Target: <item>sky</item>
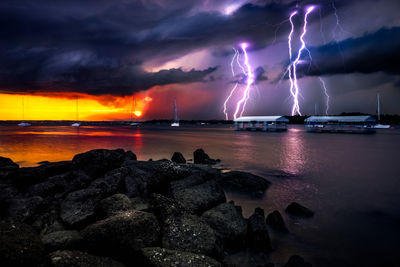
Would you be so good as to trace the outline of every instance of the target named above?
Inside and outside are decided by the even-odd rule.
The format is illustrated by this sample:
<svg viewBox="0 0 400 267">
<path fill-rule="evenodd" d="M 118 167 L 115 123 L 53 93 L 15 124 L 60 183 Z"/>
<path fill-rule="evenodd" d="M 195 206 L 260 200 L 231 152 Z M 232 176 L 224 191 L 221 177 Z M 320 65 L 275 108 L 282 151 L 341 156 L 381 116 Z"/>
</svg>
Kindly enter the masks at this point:
<svg viewBox="0 0 400 267">
<path fill-rule="evenodd" d="M 306 33 L 303 38 L 308 50 L 303 50 L 296 65 L 299 110 L 294 114 L 337 114 L 344 112 L 376 113 L 376 93 L 381 92 L 381 113 L 400 114 L 400 15 L 400 0 L 317 0 L 313 1 L 269 0 L 184 0 L 70 0 L 66 1 L 42 0 L 1 0 L 0 8 L 0 120 L 86 120 L 173 119 L 173 98 L 177 98 L 179 119 L 232 119 L 239 101 L 245 96 L 246 102 L 238 106 L 241 115 L 292 115 L 294 98 L 290 88 L 293 75 L 293 63 L 301 46 L 305 15 L 310 5 L 315 8 L 308 14 Z M 291 31 L 290 15 L 296 11 L 293 17 L 292 58 L 289 58 L 288 36 Z M 327 97 L 322 87 L 322 81 L 326 86 Z M 235 86 L 232 96 L 226 100 Z M 244 52 L 243 42 L 247 44 Z"/>
</svg>

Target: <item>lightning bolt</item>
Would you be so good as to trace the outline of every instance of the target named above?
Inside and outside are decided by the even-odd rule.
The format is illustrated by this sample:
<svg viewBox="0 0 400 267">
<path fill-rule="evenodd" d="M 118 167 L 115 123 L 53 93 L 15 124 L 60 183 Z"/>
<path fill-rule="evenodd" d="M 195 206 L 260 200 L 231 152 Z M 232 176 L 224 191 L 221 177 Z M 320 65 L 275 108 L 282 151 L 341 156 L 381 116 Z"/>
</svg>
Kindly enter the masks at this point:
<svg viewBox="0 0 400 267">
<path fill-rule="evenodd" d="M 297 115 L 295 114 L 301 115 L 298 97 L 299 97 L 300 89 L 297 78 L 297 66 L 301 58 L 303 52 L 305 49 L 308 53 L 311 60 L 311 55 L 309 50 L 307 48 L 305 43 L 304 38 L 307 33 L 307 25 L 308 21 L 307 21 L 309 14 L 316 8 L 313 6 L 311 6 L 307 8 L 304 18 L 304 22 L 302 34 L 301 33 L 300 39 L 301 45 L 298 51 L 297 56 L 290 66 L 289 65 L 289 76 L 293 76 L 289 79 L 291 80 L 291 85 L 290 90 L 293 97 L 293 99 L 292 116 Z M 289 42 L 290 44 L 291 42 L 291 38 L 292 30 L 290 35 Z M 289 50 L 291 50 L 291 46 L 290 45 Z M 296 15 L 293 12 L 292 15 Z M 291 71 L 290 69 L 291 67 L 292 69 Z"/>
<path fill-rule="evenodd" d="M 325 114 L 328 115 L 329 105 L 330 96 L 329 95 L 327 91 L 327 88 L 324 80 L 320 77 L 319 78 L 320 82 L 322 86 L 322 88 L 326 97 L 326 105 Z"/>
<path fill-rule="evenodd" d="M 229 117 L 227 111 L 227 104 L 235 91 L 238 85 L 238 83 L 237 81 L 235 85 L 230 92 L 229 96 L 226 99 L 223 105 L 223 113 L 225 114 L 226 120 L 229 120 Z M 234 51 L 234 55 L 231 61 L 230 65 L 231 67 L 232 77 L 235 77 L 234 66 L 235 59 L 238 59 L 239 57 L 239 52 L 237 49 L 233 48 L 232 48 Z"/>
<path fill-rule="evenodd" d="M 242 105 L 242 108 L 240 114 L 242 115 L 245 109 L 246 104 L 248 99 L 249 99 L 249 95 L 251 86 L 254 82 L 254 75 L 251 68 L 248 57 L 246 49 L 247 48 L 247 44 L 242 42 L 241 47 L 245 58 L 244 63 L 247 69 L 246 75 L 247 73 L 246 86 L 242 98 L 237 102 L 236 109 L 234 115 L 234 119 L 236 119 Z"/>
<path fill-rule="evenodd" d="M 290 92 L 294 100 L 294 101 L 292 112 L 292 116 L 293 114 L 293 109 L 296 109 L 298 106 L 298 101 L 296 97 L 294 90 L 293 92 L 294 87 L 294 83 L 292 75 L 292 36 L 294 32 L 294 26 L 292 18 L 297 14 L 297 11 L 293 11 L 295 12 L 292 12 L 289 18 L 289 19 L 291 26 L 291 30 L 288 36 L 288 40 L 289 56 L 290 63 L 287 70 L 289 76 L 290 84 Z"/>
</svg>

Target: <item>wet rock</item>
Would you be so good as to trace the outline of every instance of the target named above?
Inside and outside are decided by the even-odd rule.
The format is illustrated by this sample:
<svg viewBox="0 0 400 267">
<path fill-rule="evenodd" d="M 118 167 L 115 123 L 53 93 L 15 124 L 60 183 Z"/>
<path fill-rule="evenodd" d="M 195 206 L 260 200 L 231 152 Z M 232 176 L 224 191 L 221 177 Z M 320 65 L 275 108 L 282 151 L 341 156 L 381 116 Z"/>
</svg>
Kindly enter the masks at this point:
<svg viewBox="0 0 400 267">
<path fill-rule="evenodd" d="M 268 254 L 264 253 L 260 253 L 256 251 L 252 251 L 251 249 L 247 249 L 236 253 L 231 253 L 225 256 L 222 261 L 223 265 L 223 266 L 232 267 L 274 267 L 275 265 L 269 261 L 271 260 Z"/>
<path fill-rule="evenodd" d="M 282 216 L 278 210 L 276 210 L 267 215 L 266 223 L 272 228 L 279 231 L 284 232 L 288 232 L 288 230 L 286 226 Z"/>
<path fill-rule="evenodd" d="M 169 267 L 173 266 L 180 267 L 217 267 L 222 266 L 219 262 L 207 256 L 193 253 L 167 249 L 158 247 L 142 248 L 142 252 L 145 258 L 147 259 L 150 266 L 159 267 Z"/>
<path fill-rule="evenodd" d="M 224 243 L 224 247 L 229 248 L 239 248 L 244 247 L 246 240 L 247 224 L 241 213 L 236 209 L 234 205 L 230 203 L 223 203 L 212 209 L 205 212 L 201 217 L 205 221 L 211 226 L 222 239 Z"/>
<path fill-rule="evenodd" d="M 129 174 L 129 170 L 126 168 L 119 168 L 114 170 L 113 170 L 104 175 L 104 178 L 100 178 L 93 181 L 89 187 L 89 188 L 100 189 L 103 193 L 104 196 L 108 196 L 114 194 L 118 192 L 125 191 L 125 179 Z"/>
<path fill-rule="evenodd" d="M 200 148 L 200 149 L 195 150 L 193 154 L 194 160 L 194 164 L 208 164 L 212 165 L 217 163 L 218 161 L 214 159 L 210 158 L 208 154 L 204 152 L 204 150 Z"/>
<path fill-rule="evenodd" d="M 107 172 L 114 169 L 121 167 L 122 163 L 125 161 L 126 157 L 124 150 L 120 149 L 112 150 L 100 149 L 96 149 L 87 152 L 75 155 L 72 161 L 72 166 L 74 170 L 82 170 L 86 172 L 89 176 L 94 177 L 101 177 Z"/>
<path fill-rule="evenodd" d="M 259 176 L 244 172 L 236 171 L 230 171 L 232 172 L 223 173 L 221 178 L 220 183 L 226 191 L 231 191 L 250 195 L 253 197 L 259 198 L 263 196 L 268 188 L 271 184 L 269 181 Z"/>
<path fill-rule="evenodd" d="M 180 180 L 172 181 L 170 185 L 170 193 L 173 194 L 174 192 L 194 186 L 202 184 L 210 180 L 216 180 L 218 176 L 214 175 L 210 175 L 207 173 L 204 172 L 200 173 L 194 173 L 191 175 L 185 178 Z"/>
<path fill-rule="evenodd" d="M 131 198 L 132 207 L 134 207 L 131 209 L 142 211 L 146 211 L 147 213 L 150 209 L 150 206 L 147 200 L 144 199 L 139 197 L 134 197 L 136 198 Z"/>
<path fill-rule="evenodd" d="M 10 185 L 6 184 L 0 184 L 0 218 L 2 218 L 6 216 L 8 212 L 9 204 L 10 200 L 11 200 L 18 197 L 16 196 L 20 193 L 15 188 Z"/>
<path fill-rule="evenodd" d="M 174 152 L 173 157 L 172 155 L 171 161 L 177 163 L 182 163 L 182 164 L 186 163 L 186 160 L 183 155 L 179 152 Z"/>
<path fill-rule="evenodd" d="M 173 198 L 174 198 L 185 206 L 189 210 L 197 214 L 201 214 L 205 211 L 210 209 L 222 203 L 226 202 L 225 194 L 221 187 L 217 183 L 216 181 L 208 181 L 208 182 L 198 185 L 183 189 L 172 193 Z"/>
<path fill-rule="evenodd" d="M 285 267 L 312 267 L 312 264 L 307 262 L 301 257 L 297 255 L 292 255 L 289 260 L 284 266 Z"/>
<path fill-rule="evenodd" d="M 156 218 L 153 214 L 145 212 L 130 210 L 131 211 L 122 212 L 116 215 L 90 225 L 80 232 L 85 241 L 89 250 L 96 252 L 96 254 L 101 253 L 112 256 L 123 261 L 129 260 L 133 256 L 132 253 L 139 252 L 141 248 L 159 245 L 160 232 L 160 228 Z"/>
<path fill-rule="evenodd" d="M 115 194 L 101 201 L 101 207 L 104 214 L 108 217 L 113 216 L 119 213 L 119 212 L 126 211 L 133 209 L 133 206 L 131 201 L 126 195 L 122 194 Z"/>
<path fill-rule="evenodd" d="M 168 249 L 185 251 L 213 256 L 219 256 L 222 250 L 221 243 L 213 229 L 205 222 L 195 215 L 185 214 L 178 217 L 169 216 L 164 222 L 162 232 L 162 246 Z"/>
<path fill-rule="evenodd" d="M 44 248 L 39 237 L 31 227 L 25 224 L 17 223 L 10 223 L 0 222 L 0 266 L 35 266 L 41 262 L 45 252 Z"/>
<path fill-rule="evenodd" d="M 98 206 L 99 202 L 102 198 L 102 191 L 98 189 L 83 189 L 69 193 L 65 199 L 61 204 L 60 209 L 60 216 L 63 221 L 69 225 L 79 227 L 88 223 L 92 221 L 95 217 L 98 210 Z"/>
<path fill-rule="evenodd" d="M 104 257 L 95 256 L 84 252 L 78 251 L 72 251 L 60 250 L 49 254 L 48 258 L 43 266 L 48 267 L 67 267 L 71 266 L 80 267 L 87 267 L 91 266 L 102 267 L 123 267 L 124 265 L 110 258 Z"/>
<path fill-rule="evenodd" d="M 172 216 L 175 217 L 181 216 L 187 212 L 186 208 L 180 203 L 173 199 L 164 196 L 159 194 L 154 194 L 151 196 L 150 203 L 150 208 L 156 215 L 161 221 L 165 221 L 167 218 Z"/>
<path fill-rule="evenodd" d="M 41 240 L 47 250 L 53 251 L 57 250 L 74 249 L 79 249 L 81 245 L 82 241 L 82 237 L 80 236 L 79 232 L 71 230 L 69 231 L 58 231 L 43 235 Z"/>
<path fill-rule="evenodd" d="M 8 203 L 8 209 L 7 218 L 15 220 L 21 222 L 26 222 L 28 223 L 33 221 L 35 215 L 43 208 L 44 203 L 43 198 L 36 196 L 32 197 L 26 198 L 14 198 L 9 200 Z"/>
<path fill-rule="evenodd" d="M 131 151 L 129 150 L 125 152 L 125 160 L 137 160 L 137 158 L 136 154 L 135 154 Z"/>
<path fill-rule="evenodd" d="M 68 172 L 71 170 L 72 166 L 72 162 L 70 161 L 62 161 L 58 162 L 50 162 L 43 164 L 42 164 L 38 167 L 43 170 L 45 177 L 49 177 L 57 175 Z"/>
<path fill-rule="evenodd" d="M 256 208 L 254 214 L 249 217 L 248 222 L 248 227 L 247 229 L 249 246 L 257 251 L 263 252 L 267 252 L 272 249 L 269 235 L 267 227 L 265 220 L 264 212 L 261 208 Z"/>
<path fill-rule="evenodd" d="M 296 202 L 293 202 L 284 210 L 288 213 L 295 216 L 302 217 L 312 217 L 314 214 L 314 212 L 307 208 L 303 206 Z"/>
</svg>

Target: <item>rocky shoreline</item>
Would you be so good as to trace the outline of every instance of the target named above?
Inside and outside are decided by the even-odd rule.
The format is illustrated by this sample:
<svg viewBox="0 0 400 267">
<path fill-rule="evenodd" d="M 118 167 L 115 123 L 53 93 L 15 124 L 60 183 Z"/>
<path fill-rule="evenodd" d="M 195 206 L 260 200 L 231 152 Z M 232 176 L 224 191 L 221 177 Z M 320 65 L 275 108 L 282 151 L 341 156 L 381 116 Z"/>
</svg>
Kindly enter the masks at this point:
<svg viewBox="0 0 400 267">
<path fill-rule="evenodd" d="M 288 232 L 279 210 L 265 216 L 264 211 L 258 207 L 248 219 L 243 217 L 241 207 L 226 201 L 225 192 L 234 192 L 256 197 L 262 197 L 271 183 L 264 178 L 248 173 L 236 171 L 223 173 L 210 165 L 220 162 L 211 158 L 200 148 L 194 152 L 193 164 L 188 164 L 182 154 L 175 152 L 171 160 L 147 161 L 138 161 L 135 154 L 131 151 L 98 149 L 75 155 L 72 161 L 54 162 L 43 162 L 40 166 L 21 168 L 10 159 L 0 157 L 0 266 L 188 266 L 240 266 L 232 260 L 232 255 L 246 251 L 266 255 L 273 250 L 269 236 L 268 227 L 283 232 Z M 311 217 L 314 213 L 297 203 L 291 203 L 285 211 L 295 216 Z M 294 254 L 286 263 L 286 267 L 312 265 Z M 247 266 L 276 266 L 266 260 L 249 262 Z"/>
</svg>

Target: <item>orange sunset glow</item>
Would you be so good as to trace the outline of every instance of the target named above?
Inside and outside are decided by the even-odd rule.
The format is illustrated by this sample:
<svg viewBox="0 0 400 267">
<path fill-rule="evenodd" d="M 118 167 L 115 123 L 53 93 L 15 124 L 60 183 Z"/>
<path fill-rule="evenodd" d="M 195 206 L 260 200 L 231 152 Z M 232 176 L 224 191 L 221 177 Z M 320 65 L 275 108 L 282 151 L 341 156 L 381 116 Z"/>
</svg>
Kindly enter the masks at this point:
<svg viewBox="0 0 400 267">
<path fill-rule="evenodd" d="M 152 99 L 151 97 L 139 94 L 134 96 L 93 96 L 84 94 L 64 93 L 57 93 L 53 94 L 35 95 L 0 94 L 0 120 L 77 120 L 89 120 L 93 121 L 112 120 L 129 120 L 131 117 L 136 118 L 140 118 L 145 114 Z M 76 110 L 78 104 L 78 115 Z"/>
</svg>

